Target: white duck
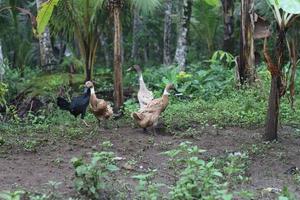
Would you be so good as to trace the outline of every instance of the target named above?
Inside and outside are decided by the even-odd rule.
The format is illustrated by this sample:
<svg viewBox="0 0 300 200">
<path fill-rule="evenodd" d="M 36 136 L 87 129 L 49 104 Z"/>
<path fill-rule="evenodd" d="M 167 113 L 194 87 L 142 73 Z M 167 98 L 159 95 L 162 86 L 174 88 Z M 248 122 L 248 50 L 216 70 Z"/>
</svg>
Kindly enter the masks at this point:
<svg viewBox="0 0 300 200">
<path fill-rule="evenodd" d="M 131 68 L 128 70 L 131 70 L 133 68 L 135 69 L 138 75 L 139 79 L 139 90 L 137 95 L 140 106 L 140 109 L 142 109 L 146 107 L 154 98 L 152 91 L 151 91 L 147 88 L 145 83 L 143 79 L 142 71 L 139 65 L 135 65 Z"/>
</svg>

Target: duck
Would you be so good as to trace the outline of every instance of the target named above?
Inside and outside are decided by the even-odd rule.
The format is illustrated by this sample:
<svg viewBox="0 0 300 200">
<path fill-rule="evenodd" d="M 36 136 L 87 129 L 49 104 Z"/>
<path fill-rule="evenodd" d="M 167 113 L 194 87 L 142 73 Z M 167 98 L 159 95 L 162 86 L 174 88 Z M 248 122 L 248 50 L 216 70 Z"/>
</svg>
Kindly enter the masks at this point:
<svg viewBox="0 0 300 200">
<path fill-rule="evenodd" d="M 145 133 L 147 130 L 147 128 L 151 127 L 153 131 L 153 134 L 156 135 L 156 131 L 155 129 L 158 123 L 159 118 L 162 112 L 164 112 L 167 107 L 169 103 L 169 100 L 170 90 L 174 89 L 174 85 L 172 84 L 167 84 L 164 90 L 162 97 L 155 99 L 152 100 L 146 105 L 138 111 L 137 112 L 133 112 L 131 116 L 144 131 Z"/>
<path fill-rule="evenodd" d="M 128 71 L 135 69 L 138 75 L 139 81 L 139 89 L 137 95 L 140 107 L 140 109 L 142 109 L 150 103 L 154 98 L 153 92 L 148 89 L 144 81 L 141 68 L 139 65 L 133 65 L 133 67 L 129 68 Z"/>
<path fill-rule="evenodd" d="M 63 93 L 64 93 L 62 88 L 60 88 L 59 96 L 57 98 L 57 104 L 60 109 L 63 110 L 69 111 L 76 119 L 78 115 L 80 115 L 82 120 L 85 125 L 85 126 L 89 127 L 89 126 L 84 119 L 88 105 L 89 105 L 90 97 L 91 92 L 89 88 L 85 87 L 82 95 L 74 97 L 69 101 L 66 99 L 62 97 Z"/>
<path fill-rule="evenodd" d="M 106 120 L 110 119 L 111 118 L 113 114 L 113 110 L 110 104 L 106 101 L 102 99 L 98 99 L 95 93 L 94 85 L 91 81 L 87 81 L 84 86 L 90 89 L 90 101 L 89 99 L 90 111 L 92 112 L 99 122 L 99 126 L 100 125 L 100 121 L 103 120 L 105 121 L 105 128 L 106 126 Z"/>
</svg>

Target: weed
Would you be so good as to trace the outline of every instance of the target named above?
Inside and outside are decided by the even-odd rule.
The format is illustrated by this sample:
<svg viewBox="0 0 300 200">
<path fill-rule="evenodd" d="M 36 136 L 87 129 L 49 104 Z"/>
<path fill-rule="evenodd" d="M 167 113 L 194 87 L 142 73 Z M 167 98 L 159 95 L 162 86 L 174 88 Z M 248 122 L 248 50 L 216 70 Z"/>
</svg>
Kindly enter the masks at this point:
<svg viewBox="0 0 300 200">
<path fill-rule="evenodd" d="M 285 186 L 282 190 L 278 198 L 278 200 L 296 200 L 296 198 L 294 194 L 289 191 L 288 187 Z"/>
<path fill-rule="evenodd" d="M 7 200 L 21 200 L 21 198 L 25 193 L 25 191 L 21 190 L 18 190 L 14 191 L 6 191 L 0 192 L 0 199 Z"/>
<path fill-rule="evenodd" d="M 133 178 L 138 180 L 139 182 L 139 183 L 136 189 L 137 191 L 137 199 L 150 200 L 158 200 L 163 198 L 161 193 L 160 191 L 162 186 L 165 184 L 153 183 L 153 180 L 157 171 L 158 170 L 150 170 L 148 173 L 144 174 L 137 175 L 133 176 Z"/>
<path fill-rule="evenodd" d="M 73 158 L 71 161 L 75 170 L 75 188 L 80 194 L 85 196 L 91 199 L 98 199 L 101 197 L 108 195 L 110 195 L 106 193 L 111 189 L 112 173 L 117 172 L 118 168 L 115 164 L 115 156 L 113 152 L 101 151 L 103 152 L 96 152 L 92 153 L 91 161 L 89 163 L 85 162 L 82 158 Z"/>
</svg>

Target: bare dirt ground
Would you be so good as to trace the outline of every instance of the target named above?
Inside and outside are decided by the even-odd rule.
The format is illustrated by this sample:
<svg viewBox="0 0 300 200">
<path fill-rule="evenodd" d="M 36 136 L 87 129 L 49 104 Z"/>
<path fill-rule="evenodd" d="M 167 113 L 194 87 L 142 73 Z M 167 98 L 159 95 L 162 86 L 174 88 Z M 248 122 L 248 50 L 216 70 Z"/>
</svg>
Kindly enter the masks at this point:
<svg viewBox="0 0 300 200">
<path fill-rule="evenodd" d="M 296 135 L 295 129 L 288 127 L 282 127 L 279 134 L 281 139 L 276 143 L 268 144 L 263 144 L 261 137 L 264 129 L 254 129 L 228 128 L 219 130 L 209 127 L 202 129 L 196 129 L 196 133 L 193 138 L 181 138 L 165 134 L 160 134 L 155 136 L 143 133 L 141 129 L 133 129 L 130 127 L 125 127 L 117 129 L 97 131 L 97 135 L 88 136 L 83 139 L 78 139 L 72 140 L 60 138 L 61 139 L 53 139 L 45 134 L 41 134 L 40 138 L 35 138 L 41 142 L 35 150 L 30 152 L 17 145 L 5 145 L 0 148 L 0 191 L 18 188 L 23 188 L 30 191 L 41 191 L 45 184 L 49 181 L 61 182 L 60 192 L 66 195 L 75 195 L 72 180 L 74 176 L 74 171 L 70 163 L 70 159 L 75 156 L 77 157 L 81 155 L 88 157 L 90 152 L 100 149 L 99 144 L 105 141 L 111 141 L 116 155 L 125 159 L 118 163 L 121 167 L 122 179 L 127 182 L 135 184 L 131 176 L 136 173 L 145 171 L 150 168 L 159 170 L 159 179 L 165 182 L 172 181 L 167 172 L 167 158 L 159 153 L 169 150 L 175 147 L 183 141 L 190 141 L 194 144 L 207 151 L 203 156 L 207 158 L 225 155 L 229 152 L 243 151 L 247 149 L 251 151 L 249 171 L 250 182 L 240 187 L 254 191 L 262 195 L 257 199 L 275 199 L 272 194 L 264 194 L 262 191 L 267 188 L 282 188 L 286 186 L 300 198 L 300 186 L 295 183 L 291 175 L 283 173 L 293 166 L 300 168 L 300 137 Z M 130 161 L 133 161 L 129 169 L 124 164 Z"/>
</svg>

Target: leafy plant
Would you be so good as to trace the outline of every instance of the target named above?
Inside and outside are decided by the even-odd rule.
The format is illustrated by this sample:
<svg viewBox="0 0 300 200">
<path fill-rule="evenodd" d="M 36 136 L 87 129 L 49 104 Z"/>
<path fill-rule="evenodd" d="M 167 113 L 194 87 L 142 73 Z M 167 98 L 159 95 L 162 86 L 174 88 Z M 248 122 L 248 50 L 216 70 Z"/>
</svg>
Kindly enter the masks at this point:
<svg viewBox="0 0 300 200">
<path fill-rule="evenodd" d="M 133 176 L 133 178 L 138 180 L 139 182 L 139 183 L 136 190 L 137 190 L 137 195 L 138 199 L 149 200 L 155 200 L 162 199 L 162 195 L 160 191 L 160 188 L 165 184 L 153 183 L 153 180 L 157 171 L 158 170 L 152 170 L 147 173 Z"/>
<path fill-rule="evenodd" d="M 227 183 L 223 182 L 223 175 L 220 170 L 216 168 L 214 160 L 206 162 L 198 157 L 198 154 L 205 151 L 200 149 L 196 146 L 191 146 L 191 142 L 185 142 L 180 144 L 178 149 L 171 150 L 164 153 L 166 155 L 170 156 L 171 160 L 171 167 L 180 170 L 179 177 L 174 186 L 171 187 L 171 191 L 169 192 L 170 198 L 175 200 L 178 199 L 231 199 L 232 195 L 228 193 L 227 188 L 226 190 Z"/>
<path fill-rule="evenodd" d="M 8 91 L 7 86 L 6 84 L 0 82 L 0 106 L 4 106 L 6 104 L 5 95 L 7 92 Z"/>
<path fill-rule="evenodd" d="M 6 191 L 0 192 L 0 199 L 7 200 L 21 200 L 21 198 L 23 195 L 24 193 L 25 195 L 25 191 L 21 190 L 18 190 L 14 191 Z"/>
<path fill-rule="evenodd" d="M 75 189 L 81 194 L 91 199 L 98 199 L 106 195 L 107 190 L 111 189 L 110 184 L 111 186 L 111 179 L 112 173 L 117 172 L 118 168 L 115 164 L 115 154 L 112 152 L 101 151 L 103 152 L 96 152 L 92 153 L 91 161 L 89 163 L 85 162 L 82 158 L 73 158 L 71 161 L 75 170 Z"/>
</svg>

